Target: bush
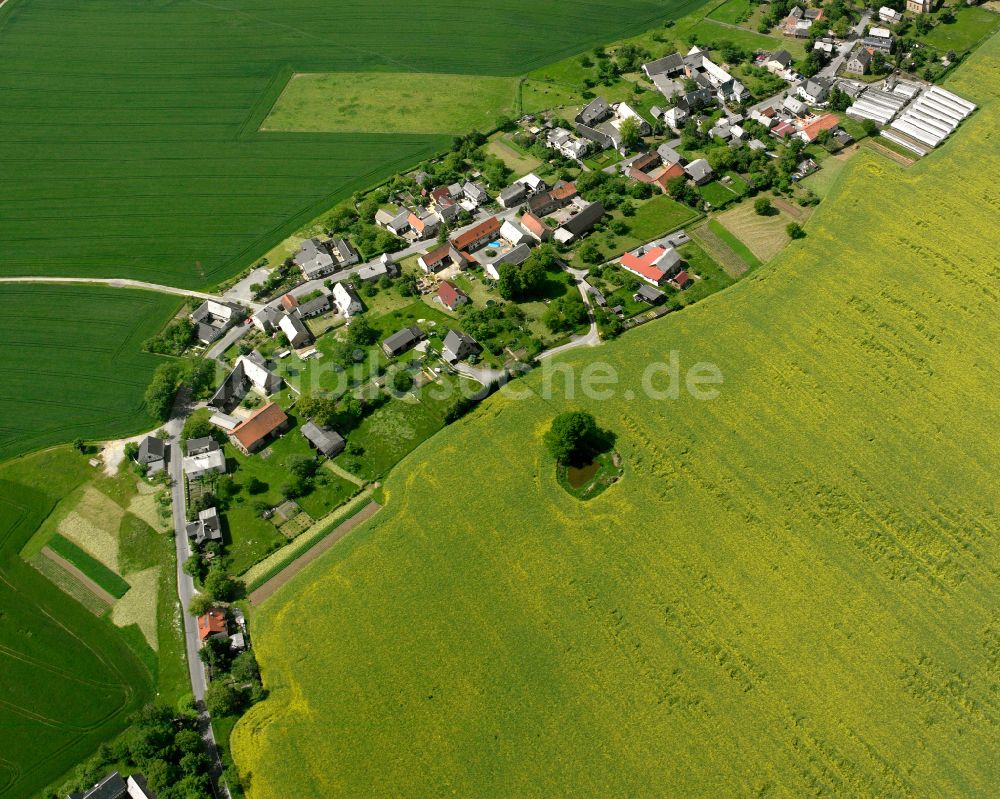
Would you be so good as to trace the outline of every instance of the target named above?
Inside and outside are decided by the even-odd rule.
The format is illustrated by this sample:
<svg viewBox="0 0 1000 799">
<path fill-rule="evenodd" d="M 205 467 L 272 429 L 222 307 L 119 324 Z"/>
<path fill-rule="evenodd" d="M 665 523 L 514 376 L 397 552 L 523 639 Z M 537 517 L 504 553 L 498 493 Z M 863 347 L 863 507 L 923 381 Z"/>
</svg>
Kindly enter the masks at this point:
<svg viewBox="0 0 1000 799">
<path fill-rule="evenodd" d="M 407 392 L 413 387 L 414 383 L 413 377 L 405 369 L 400 369 L 393 374 L 392 381 L 392 388 L 398 393 L 402 394 Z"/>
<path fill-rule="evenodd" d="M 243 698 L 241 694 L 229 680 L 214 680 L 209 685 L 205 695 L 206 706 L 210 714 L 214 716 L 230 716 L 237 715 L 243 707 Z"/>
<path fill-rule="evenodd" d="M 164 423 L 169 418 L 175 395 L 181 380 L 181 370 L 178 364 L 172 362 L 162 364 L 158 366 L 145 393 L 144 398 L 147 410 L 153 418 Z"/>
<path fill-rule="evenodd" d="M 769 199 L 764 197 L 758 197 L 754 203 L 754 209 L 756 213 L 761 216 L 769 216 L 773 214 L 774 210 Z"/>
<path fill-rule="evenodd" d="M 802 226 L 795 222 L 787 224 L 786 230 L 791 239 L 800 239 L 805 237 L 806 233 Z"/>
</svg>

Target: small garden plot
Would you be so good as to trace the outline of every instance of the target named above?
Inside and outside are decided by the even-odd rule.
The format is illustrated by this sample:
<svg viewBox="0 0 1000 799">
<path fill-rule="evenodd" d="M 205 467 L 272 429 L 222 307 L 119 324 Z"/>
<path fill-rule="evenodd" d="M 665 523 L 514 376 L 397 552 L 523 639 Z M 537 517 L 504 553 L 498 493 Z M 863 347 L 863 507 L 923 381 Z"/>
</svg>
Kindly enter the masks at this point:
<svg viewBox="0 0 1000 799">
<path fill-rule="evenodd" d="M 714 220 L 713 231 L 727 242 L 736 252 L 746 259 L 747 253 L 740 250 L 741 246 L 748 251 L 757 264 L 747 259 L 752 266 L 768 261 L 782 249 L 790 240 L 785 227 L 794 219 L 779 211 L 767 217 L 756 214 L 752 202 L 746 202 L 721 214 Z M 716 229 L 715 225 L 721 226 L 721 231 Z"/>
<path fill-rule="evenodd" d="M 718 209 L 722 208 L 738 199 L 740 195 L 724 184 L 718 181 L 713 181 L 698 187 L 698 191 L 706 202 L 710 204 L 713 209 Z"/>
<path fill-rule="evenodd" d="M 710 219 L 707 226 L 711 233 L 724 243 L 728 247 L 742 260 L 751 268 L 759 266 L 761 262 L 745 244 L 716 219 Z"/>
<path fill-rule="evenodd" d="M 49 541 L 48 545 L 50 549 L 80 570 L 83 574 L 114 597 L 120 599 L 129 589 L 129 584 L 113 571 L 72 542 L 57 533 Z"/>
<path fill-rule="evenodd" d="M 605 223 L 582 242 L 577 249 L 589 248 L 587 242 L 591 242 L 597 248 L 602 260 L 612 259 L 642 244 L 676 229 L 698 218 L 699 212 L 664 195 L 657 195 L 648 200 L 640 201 L 631 200 L 636 212 L 630 217 L 625 217 L 619 209 L 607 215 Z M 626 233 L 616 233 L 612 228 L 618 223 L 624 224 Z M 574 266 L 585 268 L 589 265 L 577 256 Z"/>
<path fill-rule="evenodd" d="M 737 281 L 720 266 L 696 243 L 691 242 L 678 248 L 692 281 L 684 290 L 673 292 L 669 299 L 670 304 L 679 307 L 690 305 L 736 282 Z"/>
<path fill-rule="evenodd" d="M 314 520 L 306 512 L 301 512 L 285 523 L 280 525 L 279 530 L 287 539 L 293 539 L 310 527 Z"/>
<path fill-rule="evenodd" d="M 133 624 L 137 626 L 148 644 L 154 651 L 158 650 L 158 619 L 157 608 L 159 593 L 160 566 L 155 566 L 129 575 L 130 588 L 113 606 L 111 616 L 113 623 L 123 628 Z"/>
<path fill-rule="evenodd" d="M 601 170 L 618 163 L 623 159 L 621 155 L 616 149 L 608 149 L 584 159 L 584 163 L 592 169 Z"/>
</svg>

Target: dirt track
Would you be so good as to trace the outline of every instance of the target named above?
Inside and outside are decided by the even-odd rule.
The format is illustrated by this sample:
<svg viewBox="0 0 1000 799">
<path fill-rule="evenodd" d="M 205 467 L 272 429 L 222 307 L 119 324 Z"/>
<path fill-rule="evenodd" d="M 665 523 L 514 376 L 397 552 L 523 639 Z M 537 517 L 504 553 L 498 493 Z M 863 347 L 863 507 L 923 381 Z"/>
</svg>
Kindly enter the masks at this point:
<svg viewBox="0 0 1000 799">
<path fill-rule="evenodd" d="M 352 517 L 341 524 L 328 535 L 293 561 L 281 571 L 250 594 L 249 598 L 252 604 L 259 605 L 267 599 L 309 564 L 325 552 L 359 525 L 371 518 L 381 507 L 378 503 L 371 501 Z"/>
<path fill-rule="evenodd" d="M 62 568 L 71 575 L 96 596 L 110 606 L 115 604 L 116 598 L 95 582 L 77 567 L 47 546 L 42 550 L 42 554 Z"/>
</svg>

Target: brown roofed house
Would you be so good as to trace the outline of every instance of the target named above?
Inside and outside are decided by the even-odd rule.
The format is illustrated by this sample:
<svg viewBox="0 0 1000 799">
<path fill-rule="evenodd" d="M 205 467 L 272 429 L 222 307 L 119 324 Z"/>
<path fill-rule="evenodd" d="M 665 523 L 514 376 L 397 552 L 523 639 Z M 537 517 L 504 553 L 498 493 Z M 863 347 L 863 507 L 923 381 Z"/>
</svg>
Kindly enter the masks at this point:
<svg viewBox="0 0 1000 799">
<path fill-rule="evenodd" d="M 497 217 L 493 216 L 465 232 L 451 239 L 452 246 L 459 251 L 473 251 L 483 246 L 498 235 L 501 225 Z"/>
<path fill-rule="evenodd" d="M 230 441 L 245 454 L 250 454 L 260 449 L 267 443 L 287 428 L 289 421 L 288 417 L 277 403 L 272 402 L 259 409 L 229 432 Z"/>
</svg>

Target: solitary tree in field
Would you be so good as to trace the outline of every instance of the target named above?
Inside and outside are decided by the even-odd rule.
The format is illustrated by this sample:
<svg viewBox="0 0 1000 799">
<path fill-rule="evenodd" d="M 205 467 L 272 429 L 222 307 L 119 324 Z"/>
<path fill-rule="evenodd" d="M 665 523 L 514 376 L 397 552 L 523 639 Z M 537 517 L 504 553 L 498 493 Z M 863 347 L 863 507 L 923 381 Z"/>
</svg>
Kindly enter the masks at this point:
<svg viewBox="0 0 1000 799">
<path fill-rule="evenodd" d="M 769 199 L 765 197 L 760 197 L 755 200 L 754 207 L 756 214 L 763 216 L 768 216 L 772 213 L 773 207 Z"/>
<path fill-rule="evenodd" d="M 806 236 L 806 233 L 800 224 L 792 222 L 787 225 L 786 230 L 791 239 L 800 239 Z"/>
<path fill-rule="evenodd" d="M 598 443 L 601 437 L 599 429 L 594 418 L 590 413 L 578 412 L 565 412 L 556 416 L 549 431 L 545 435 L 545 445 L 559 463 L 573 465 L 583 465 L 590 461 L 597 452 Z"/>
</svg>

